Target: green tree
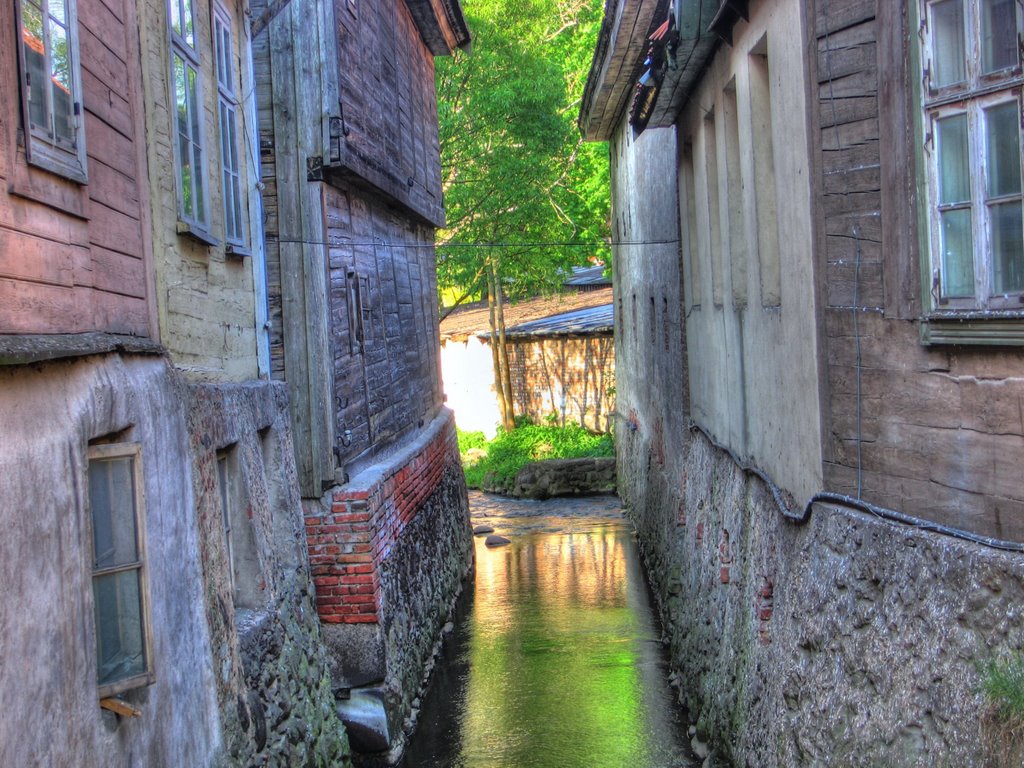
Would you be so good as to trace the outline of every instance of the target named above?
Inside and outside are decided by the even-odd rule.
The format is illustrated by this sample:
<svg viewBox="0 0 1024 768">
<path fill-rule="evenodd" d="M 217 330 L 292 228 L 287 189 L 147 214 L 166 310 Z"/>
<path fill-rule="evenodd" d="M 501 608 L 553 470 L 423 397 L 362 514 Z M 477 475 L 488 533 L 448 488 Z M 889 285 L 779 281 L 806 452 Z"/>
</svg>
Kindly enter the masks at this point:
<svg viewBox="0 0 1024 768">
<path fill-rule="evenodd" d="M 540 243 L 599 243 L 608 234 L 608 167 L 603 146 L 582 142 L 575 120 L 603 9 L 602 0 L 464 0 L 464 11 L 473 35 L 473 50 L 439 62 L 437 76 L 442 174 L 448 225 L 440 234 L 437 248 L 439 289 L 456 297 L 455 305 L 474 295 L 489 297 L 493 361 L 503 425 L 511 430 L 514 421 L 503 309 L 505 300 L 557 290 L 568 268 L 596 252 L 573 245 L 536 245 Z"/>
</svg>

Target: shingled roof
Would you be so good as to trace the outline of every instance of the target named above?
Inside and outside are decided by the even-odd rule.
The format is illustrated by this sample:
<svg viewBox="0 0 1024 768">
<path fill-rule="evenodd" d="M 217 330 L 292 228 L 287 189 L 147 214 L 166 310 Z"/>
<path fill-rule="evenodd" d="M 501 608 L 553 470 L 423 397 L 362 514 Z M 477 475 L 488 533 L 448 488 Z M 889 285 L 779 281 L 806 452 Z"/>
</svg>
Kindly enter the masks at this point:
<svg viewBox="0 0 1024 768">
<path fill-rule="evenodd" d="M 505 306 L 506 327 L 510 332 L 519 326 L 541 320 L 553 320 L 558 324 L 556 316 L 607 306 L 609 319 L 613 300 L 612 287 L 582 293 L 574 292 L 532 299 Z M 455 311 L 440 323 L 441 340 L 464 340 L 470 336 L 489 333 L 489 314 L 486 302 L 478 302 Z M 580 322 L 586 319 L 597 320 L 600 314 L 585 314 L 575 319 Z M 581 326 L 579 331 L 562 330 L 549 332 L 592 332 L 595 328 Z M 611 330 L 610 318 L 605 324 L 607 330 Z M 526 333 L 534 333 L 527 329 Z"/>
</svg>

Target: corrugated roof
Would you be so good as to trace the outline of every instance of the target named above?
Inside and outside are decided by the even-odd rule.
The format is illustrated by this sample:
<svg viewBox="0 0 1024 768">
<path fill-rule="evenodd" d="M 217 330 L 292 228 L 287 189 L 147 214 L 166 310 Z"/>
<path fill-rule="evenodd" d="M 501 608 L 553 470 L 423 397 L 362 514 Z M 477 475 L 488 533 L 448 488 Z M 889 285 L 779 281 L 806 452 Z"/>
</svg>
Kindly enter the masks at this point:
<svg viewBox="0 0 1024 768">
<path fill-rule="evenodd" d="M 612 304 L 612 288 L 608 287 L 586 292 L 571 292 L 548 297 L 536 298 L 505 306 L 506 329 L 536 320 L 579 310 Z M 489 332 L 488 308 L 485 301 L 459 308 L 440 323 L 441 339 L 456 339 L 463 340 L 469 336 Z"/>
<path fill-rule="evenodd" d="M 545 336 L 601 333 L 613 332 L 614 326 L 612 302 L 603 305 L 562 313 L 516 325 L 506 330 L 506 338 L 519 338 Z"/>
<path fill-rule="evenodd" d="M 611 285 L 611 279 L 604 275 L 605 267 L 602 265 L 590 267 L 572 267 L 572 277 L 566 280 L 564 284 L 567 286 Z"/>
</svg>

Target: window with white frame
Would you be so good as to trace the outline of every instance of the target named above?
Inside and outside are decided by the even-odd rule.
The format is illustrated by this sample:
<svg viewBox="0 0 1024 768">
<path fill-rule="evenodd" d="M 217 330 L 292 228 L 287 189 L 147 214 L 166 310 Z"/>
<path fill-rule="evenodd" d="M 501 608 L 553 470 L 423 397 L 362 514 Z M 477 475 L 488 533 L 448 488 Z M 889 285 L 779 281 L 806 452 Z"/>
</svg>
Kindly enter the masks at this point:
<svg viewBox="0 0 1024 768">
<path fill-rule="evenodd" d="M 179 216 L 185 222 L 202 230 L 208 229 L 202 108 L 202 81 L 193 0 L 169 0 L 169 13 L 171 29 L 171 70 L 174 113 L 175 156 L 179 199 Z"/>
<path fill-rule="evenodd" d="M 76 9 L 75 0 L 16 0 L 20 41 L 19 54 L 21 97 L 23 117 L 24 145 L 29 162 L 81 182 L 85 181 L 85 157 Z"/>
<path fill-rule="evenodd" d="M 140 446 L 134 442 L 91 446 L 88 455 L 88 487 L 92 540 L 92 572 L 97 662 L 97 679 L 100 697 L 109 696 L 153 682 L 149 644 L 148 599 L 146 583 L 143 517 L 144 501 Z"/>
<path fill-rule="evenodd" d="M 218 87 L 218 107 L 225 230 L 225 238 L 230 244 L 245 245 L 244 211 L 245 205 L 240 175 L 237 119 L 238 103 L 235 82 L 235 69 L 233 65 L 233 50 L 230 18 L 222 7 L 216 6 L 213 14 L 214 40 L 214 49 Z"/>
<path fill-rule="evenodd" d="M 1022 193 L 1021 108 L 1023 82 L 1020 55 L 1021 11 L 1018 0 L 924 0 L 921 15 L 924 77 L 922 90 L 924 141 L 927 174 L 931 296 L 934 310 L 1020 310 L 1024 299 L 1024 197 Z"/>
</svg>

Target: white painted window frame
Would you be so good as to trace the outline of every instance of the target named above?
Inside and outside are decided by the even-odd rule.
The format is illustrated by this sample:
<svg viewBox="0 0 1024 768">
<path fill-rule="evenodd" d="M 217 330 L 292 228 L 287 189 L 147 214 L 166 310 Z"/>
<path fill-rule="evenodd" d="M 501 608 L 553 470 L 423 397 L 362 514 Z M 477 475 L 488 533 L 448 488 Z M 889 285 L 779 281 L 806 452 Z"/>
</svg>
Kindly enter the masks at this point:
<svg viewBox="0 0 1024 768">
<path fill-rule="evenodd" d="M 49 32 L 52 21 L 49 12 L 50 0 L 15 0 L 17 51 L 19 70 L 19 94 L 21 103 L 23 142 L 27 162 L 55 174 L 83 184 L 87 183 L 87 169 L 77 9 L 76 0 L 64 0 L 67 17 L 67 33 L 69 62 L 68 73 L 71 88 L 72 108 L 71 119 L 75 138 L 70 146 L 65 146 L 56 139 L 52 126 L 54 111 L 47 98 L 46 112 L 51 124 L 49 129 L 33 125 L 31 121 L 30 102 L 31 98 L 30 75 L 24 50 L 23 29 L 23 5 L 29 3 L 41 11 L 43 22 L 43 40 L 45 71 L 51 72 L 52 41 Z"/>
<path fill-rule="evenodd" d="M 248 212 L 248 202 L 240 165 L 241 151 L 238 137 L 239 107 L 237 84 L 237 74 L 233 65 L 235 53 L 231 17 L 222 4 L 216 2 L 213 6 L 212 21 L 215 68 L 218 90 L 218 124 L 220 140 L 222 199 L 225 239 L 229 244 L 245 249 L 247 241 L 246 237 Z"/>
<path fill-rule="evenodd" d="M 993 296 L 992 238 L 987 197 L 987 172 L 984 117 L 986 109 L 1012 101 L 1018 103 L 1018 115 L 1023 107 L 1022 90 L 1024 83 L 1021 65 L 985 75 L 981 74 L 979 34 L 981 2 L 965 0 L 966 78 L 963 82 L 933 88 L 931 84 L 933 65 L 931 18 L 930 10 L 937 0 L 921 0 L 918 9 L 923 75 L 921 88 L 923 117 L 922 124 L 927 188 L 928 260 L 930 271 L 926 278 L 931 299 L 931 313 L 1024 310 L 1024 291 Z M 967 114 L 970 167 L 971 213 L 974 271 L 974 295 L 969 297 L 944 296 L 941 252 L 941 235 L 938 181 L 940 157 L 937 145 L 937 120 L 959 114 Z M 1024 29 L 1024 14 L 1016 0 L 1018 41 Z M 1020 155 L 1024 165 L 1024 144 Z M 1024 167 L 1022 167 L 1022 187 L 1024 187 Z M 1024 136 L 1024 131 L 1019 130 L 1018 139 Z"/>
</svg>

